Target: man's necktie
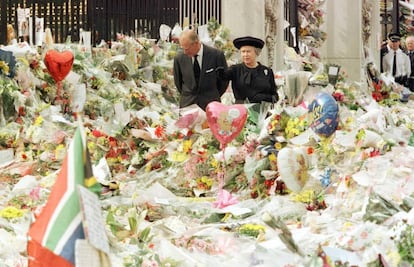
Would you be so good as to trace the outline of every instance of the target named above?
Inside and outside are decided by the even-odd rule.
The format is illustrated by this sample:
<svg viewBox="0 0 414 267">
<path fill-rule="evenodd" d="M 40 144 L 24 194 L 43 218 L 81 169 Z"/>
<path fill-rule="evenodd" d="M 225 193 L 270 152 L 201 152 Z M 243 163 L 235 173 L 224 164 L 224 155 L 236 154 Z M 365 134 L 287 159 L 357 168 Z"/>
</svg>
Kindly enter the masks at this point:
<svg viewBox="0 0 414 267">
<path fill-rule="evenodd" d="M 194 61 L 193 66 L 194 74 L 197 86 L 198 86 L 200 76 L 200 72 L 201 72 L 199 63 L 197 59 L 198 55 L 195 55 L 194 57 Z"/>
<path fill-rule="evenodd" d="M 394 77 L 396 74 L 396 51 L 394 51 L 394 57 L 393 61 L 392 74 Z"/>
</svg>

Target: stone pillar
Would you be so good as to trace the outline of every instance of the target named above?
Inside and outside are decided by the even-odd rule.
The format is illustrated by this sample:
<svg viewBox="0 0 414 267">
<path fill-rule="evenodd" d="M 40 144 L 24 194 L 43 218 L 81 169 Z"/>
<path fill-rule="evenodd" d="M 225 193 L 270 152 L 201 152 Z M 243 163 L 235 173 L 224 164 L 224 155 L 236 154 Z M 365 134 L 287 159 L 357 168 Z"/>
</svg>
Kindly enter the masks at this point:
<svg viewBox="0 0 414 267">
<path fill-rule="evenodd" d="M 268 60 L 267 65 L 276 71 L 285 69 L 284 60 L 284 45 L 285 47 L 284 34 L 285 20 L 284 16 L 285 6 L 285 0 L 265 0 L 265 30 L 266 56 Z"/>
<path fill-rule="evenodd" d="M 369 1 L 372 6 L 371 19 L 371 34 L 369 39 L 367 45 L 369 49 L 370 56 L 370 60 L 374 63 L 379 72 L 380 69 L 380 49 L 383 38 L 381 30 L 381 26 L 380 21 L 381 21 L 380 12 L 380 6 L 379 1 L 373 0 L 366 0 Z"/>
<path fill-rule="evenodd" d="M 248 35 L 256 37 L 264 40 L 265 36 L 265 21 L 264 0 L 226 0 L 222 2 L 222 19 L 221 24 L 230 30 L 230 39 L 232 40 L 235 38 Z M 267 64 L 266 56 L 264 52 L 259 58 L 259 61 L 264 64 Z"/>
<path fill-rule="evenodd" d="M 277 31 L 278 33 L 276 37 L 275 61 L 273 68 L 273 70 L 279 71 L 287 69 L 286 68 L 286 66 L 284 62 L 284 53 L 286 44 L 285 43 L 284 36 L 285 24 L 284 9 L 285 11 L 284 2 L 286 1 L 281 1 L 280 0 L 281 4 L 278 9 L 279 15 L 278 13 L 279 20 L 277 26 Z"/>
<path fill-rule="evenodd" d="M 348 80 L 353 81 L 362 81 L 363 77 L 362 73 L 364 61 L 364 56 L 362 40 L 362 17 L 361 13 L 362 3 L 363 0 L 349 0 L 345 1 L 341 0 L 331 0 L 325 2 L 326 19 L 321 28 L 326 28 L 327 39 L 320 49 L 323 62 L 329 64 L 329 63 L 341 65 L 341 69 L 345 71 L 348 75 Z"/>
</svg>

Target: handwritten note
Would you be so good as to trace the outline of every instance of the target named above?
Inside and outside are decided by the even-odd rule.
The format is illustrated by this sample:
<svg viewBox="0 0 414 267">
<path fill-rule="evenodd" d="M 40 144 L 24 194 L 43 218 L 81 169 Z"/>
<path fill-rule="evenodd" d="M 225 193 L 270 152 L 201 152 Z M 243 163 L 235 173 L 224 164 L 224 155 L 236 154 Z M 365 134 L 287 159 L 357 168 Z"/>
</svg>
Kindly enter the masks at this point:
<svg viewBox="0 0 414 267">
<path fill-rule="evenodd" d="M 108 240 L 106 234 L 102 216 L 100 204 L 98 196 L 83 186 L 79 186 L 79 191 L 81 207 L 85 237 L 93 247 L 106 253 L 107 255 L 109 252 L 109 247 Z"/>
</svg>

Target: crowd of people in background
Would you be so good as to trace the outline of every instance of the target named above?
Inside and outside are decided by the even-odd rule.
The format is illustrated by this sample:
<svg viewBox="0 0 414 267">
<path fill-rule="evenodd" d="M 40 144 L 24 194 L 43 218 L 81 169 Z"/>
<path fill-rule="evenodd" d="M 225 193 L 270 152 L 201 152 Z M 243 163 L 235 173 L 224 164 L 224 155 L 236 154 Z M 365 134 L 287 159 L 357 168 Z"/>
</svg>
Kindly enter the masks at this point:
<svg viewBox="0 0 414 267">
<path fill-rule="evenodd" d="M 395 81 L 397 83 L 408 88 L 412 92 L 414 92 L 414 36 L 410 35 L 406 36 L 404 41 L 402 41 L 402 37 L 400 33 L 390 33 L 386 41 L 384 41 L 382 48 L 381 46 L 380 57 L 381 61 L 380 62 L 381 66 L 380 67 L 381 73 L 391 74 Z"/>
</svg>

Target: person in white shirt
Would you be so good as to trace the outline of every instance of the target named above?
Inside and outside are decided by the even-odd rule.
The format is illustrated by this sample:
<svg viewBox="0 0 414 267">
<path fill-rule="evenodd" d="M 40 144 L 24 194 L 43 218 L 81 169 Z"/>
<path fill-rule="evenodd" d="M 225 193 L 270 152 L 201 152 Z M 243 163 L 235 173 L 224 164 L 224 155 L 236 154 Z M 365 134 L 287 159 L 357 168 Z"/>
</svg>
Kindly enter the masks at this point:
<svg viewBox="0 0 414 267">
<path fill-rule="evenodd" d="M 382 64 L 383 64 L 383 72 L 390 74 L 394 77 L 396 83 L 406 86 L 408 78 L 411 73 L 411 65 L 409 56 L 402 51 L 400 48 L 401 35 L 398 33 L 391 33 L 388 37 L 391 42 L 389 43 L 391 50 L 384 56 Z"/>
</svg>

